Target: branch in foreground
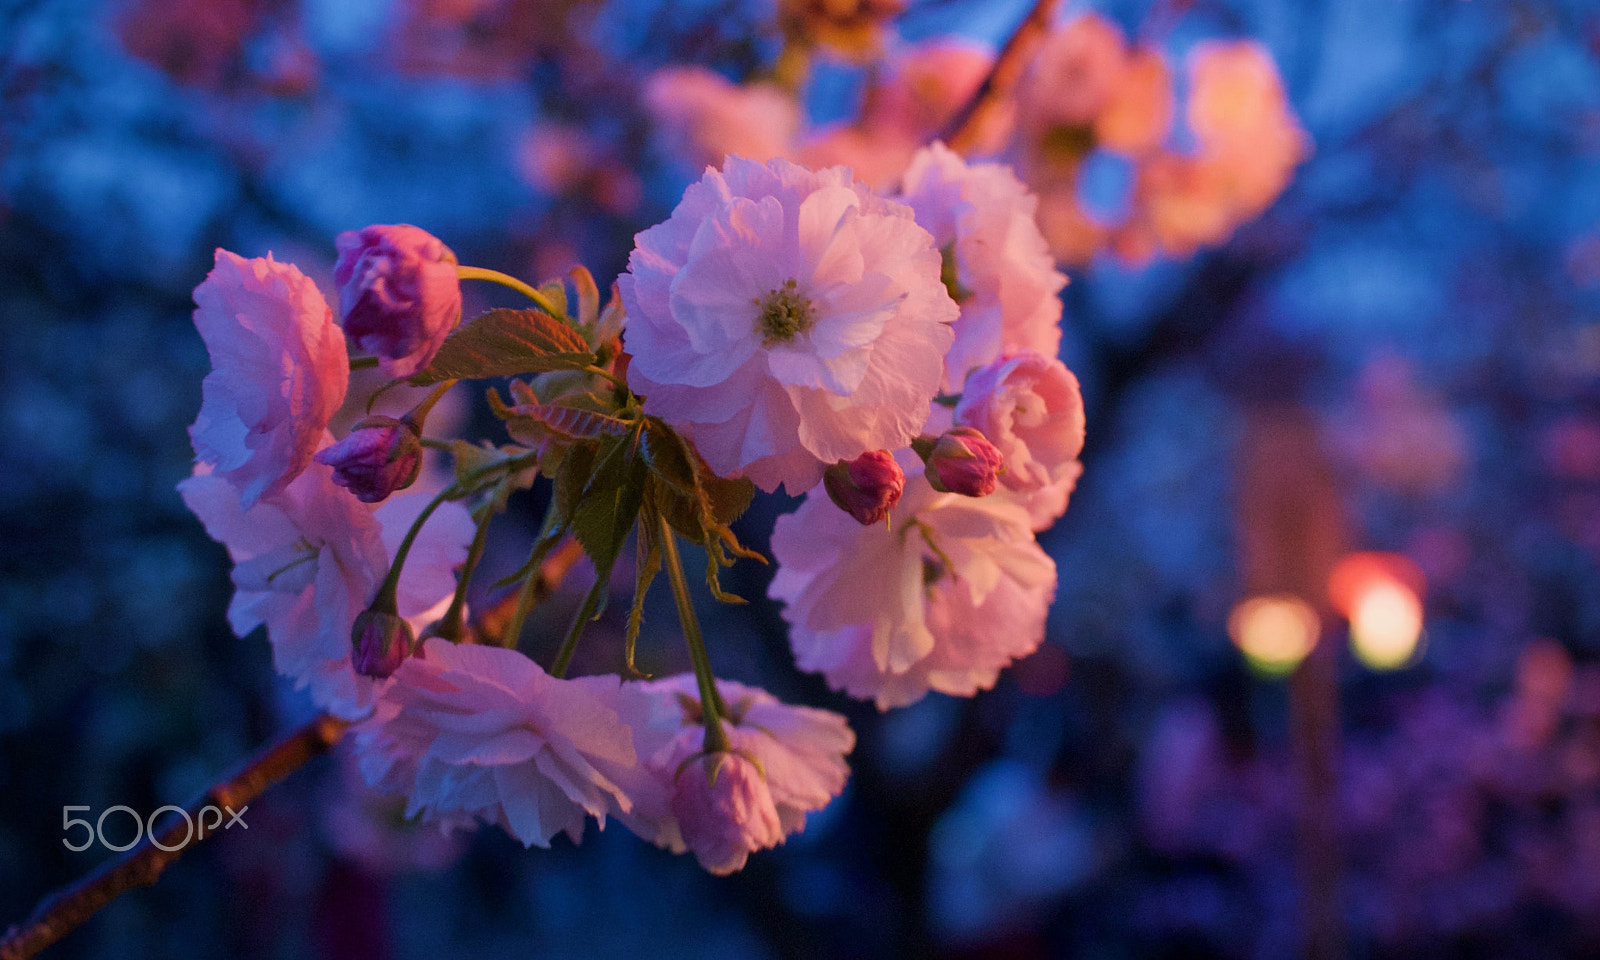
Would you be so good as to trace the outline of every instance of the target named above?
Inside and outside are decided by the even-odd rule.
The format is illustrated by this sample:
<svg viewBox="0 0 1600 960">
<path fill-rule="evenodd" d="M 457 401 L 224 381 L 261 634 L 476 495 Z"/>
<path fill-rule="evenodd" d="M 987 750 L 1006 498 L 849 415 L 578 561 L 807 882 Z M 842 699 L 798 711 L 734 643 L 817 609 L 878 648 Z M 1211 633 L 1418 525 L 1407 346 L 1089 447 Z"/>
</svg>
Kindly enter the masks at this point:
<svg viewBox="0 0 1600 960">
<path fill-rule="evenodd" d="M 182 819 L 103 864 L 77 882 L 43 899 L 25 922 L 11 926 L 0 940 L 0 960 L 27 960 L 62 938 L 123 892 L 136 887 L 154 885 L 162 872 L 192 844 L 182 842 L 206 805 L 240 810 L 272 785 L 331 748 L 340 740 L 350 723 L 324 714 L 262 751 L 233 776 L 209 789 L 201 799 L 187 809 L 189 823 Z M 533 575 L 535 605 L 557 590 L 582 551 L 574 540 L 557 549 Z M 494 635 L 497 627 L 503 629 L 510 612 L 503 601 L 489 608 L 471 624 L 473 635 Z M 515 607 L 516 591 L 508 598 Z"/>
<path fill-rule="evenodd" d="M 964 155 L 972 149 L 983 120 L 995 104 L 1009 97 L 1016 85 L 1037 43 L 1050 30 L 1060 0 L 1038 0 L 1000 51 L 990 72 L 973 95 L 944 127 L 939 136 L 951 149 Z"/>
<path fill-rule="evenodd" d="M 0 960 L 23 960 L 34 956 L 80 925 L 122 892 L 138 886 L 152 886 L 166 868 L 193 844 L 183 842 L 206 805 L 240 810 L 270 786 L 338 743 L 349 723 L 330 716 L 322 716 L 289 734 L 253 758 L 237 774 L 209 789 L 201 800 L 188 808 L 189 822 L 181 819 L 128 851 L 105 862 L 80 881 L 44 899 L 26 921 L 10 928 L 0 942 Z"/>
</svg>

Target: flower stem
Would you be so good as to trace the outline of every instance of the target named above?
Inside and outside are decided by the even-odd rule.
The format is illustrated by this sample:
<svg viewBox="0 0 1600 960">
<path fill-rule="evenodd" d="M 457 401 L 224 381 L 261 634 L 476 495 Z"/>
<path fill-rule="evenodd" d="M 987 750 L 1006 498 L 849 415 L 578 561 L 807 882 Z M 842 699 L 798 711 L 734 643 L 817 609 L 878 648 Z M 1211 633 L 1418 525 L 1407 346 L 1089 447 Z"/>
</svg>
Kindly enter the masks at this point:
<svg viewBox="0 0 1600 960">
<path fill-rule="evenodd" d="M 379 365 L 380 359 L 376 356 L 366 356 L 362 357 L 353 357 L 349 359 L 349 368 L 352 372 L 365 369 L 375 368 Z"/>
<path fill-rule="evenodd" d="M 420 436 L 424 428 L 426 419 L 437 402 L 459 381 L 452 379 L 439 382 L 428 395 L 400 419 L 408 424 Z"/>
<path fill-rule="evenodd" d="M 544 312 L 557 319 L 566 319 L 566 311 L 559 308 L 544 294 L 530 285 L 510 275 L 486 268 L 457 266 L 458 278 L 466 280 L 482 280 L 496 283 L 522 293 L 531 300 Z"/>
<path fill-rule="evenodd" d="M 680 621 L 689 650 L 701 697 L 703 723 L 705 727 L 704 750 L 709 753 L 725 752 L 731 749 L 731 743 L 720 721 L 726 710 L 716 686 L 676 544 L 675 535 L 665 517 L 661 517 L 659 535 L 664 565 L 667 570 Z"/>
<path fill-rule="evenodd" d="M 472 617 L 479 636 L 510 649 L 517 648 L 525 621 L 534 608 L 548 598 L 563 581 L 571 568 L 582 555 L 581 545 L 574 539 L 569 538 L 552 552 L 536 554 L 535 567 L 523 581 L 519 589 L 488 609 L 479 611 Z"/>
<path fill-rule="evenodd" d="M 592 365 L 584 368 L 584 372 L 594 375 L 602 377 L 608 380 L 620 389 L 627 390 L 628 386 L 624 379 L 611 372 L 600 367 Z"/>
<path fill-rule="evenodd" d="M 492 473 L 499 471 L 517 471 L 537 461 L 536 453 L 491 464 L 471 473 L 441 490 L 422 510 L 409 528 L 397 549 L 388 574 L 378 591 L 372 605 L 376 606 L 380 600 L 384 600 L 392 606 L 404 563 L 422 526 L 435 510 L 445 501 L 462 495 L 464 491 L 473 489 L 473 484 Z"/>
<path fill-rule="evenodd" d="M 595 582 L 585 597 L 564 638 L 549 672 L 551 676 L 558 678 L 564 677 L 583 631 L 594 617 L 609 587 L 609 569 L 603 570 L 597 569 Z"/>
<path fill-rule="evenodd" d="M 453 642 L 459 642 L 463 632 L 466 595 L 470 580 L 483 554 L 490 521 L 493 515 L 491 511 L 486 511 L 478 525 L 460 573 L 457 586 L 450 606 L 445 614 L 430 631 Z"/>
</svg>

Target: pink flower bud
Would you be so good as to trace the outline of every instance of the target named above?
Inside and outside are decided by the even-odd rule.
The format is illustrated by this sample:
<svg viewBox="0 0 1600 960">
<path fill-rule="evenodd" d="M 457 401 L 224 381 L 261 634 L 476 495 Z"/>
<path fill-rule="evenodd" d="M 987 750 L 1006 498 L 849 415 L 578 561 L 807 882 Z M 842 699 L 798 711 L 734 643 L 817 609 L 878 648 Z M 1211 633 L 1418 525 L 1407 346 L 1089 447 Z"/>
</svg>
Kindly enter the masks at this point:
<svg viewBox="0 0 1600 960">
<path fill-rule="evenodd" d="M 340 234 L 335 241 L 339 252 L 334 274 L 338 287 L 343 330 L 361 349 L 378 356 L 384 372 L 394 378 L 408 377 L 425 368 L 461 318 L 461 295 L 456 256 L 433 235 L 411 225 L 376 225 Z"/>
<path fill-rule="evenodd" d="M 975 497 L 987 496 L 994 491 L 999 473 L 1004 469 L 1003 458 L 995 446 L 979 430 L 958 425 L 939 437 L 926 458 L 928 480 L 935 490 Z"/>
<path fill-rule="evenodd" d="M 775 846 L 783 840 L 784 833 L 765 775 L 750 759 L 738 752 L 716 752 L 693 759 L 679 771 L 671 801 L 672 815 L 677 819 L 684 844 L 694 852 L 702 867 L 715 874 L 724 876 L 743 868 L 750 852 Z"/>
<path fill-rule="evenodd" d="M 1075 473 L 1085 434 L 1084 409 L 1078 381 L 1059 359 L 1030 351 L 1015 351 L 969 373 L 955 413 L 955 423 L 977 429 L 998 448 L 1008 467 L 1001 481 L 1010 490 L 1027 493 L 1061 483 L 1068 474 Z"/>
<path fill-rule="evenodd" d="M 415 480 L 421 467 L 422 449 L 416 432 L 408 423 L 388 417 L 374 416 L 358 423 L 356 429 L 343 440 L 316 453 L 314 459 L 319 463 L 333 467 L 333 482 L 352 491 L 361 502 L 372 503 L 382 501 L 395 491 L 410 486 Z"/>
<path fill-rule="evenodd" d="M 376 605 L 358 615 L 352 627 L 352 645 L 351 664 L 357 674 L 375 678 L 386 678 L 393 674 L 408 655 L 413 644 L 412 630 L 406 620 L 393 611 L 384 611 Z"/>
<path fill-rule="evenodd" d="M 824 486 L 832 501 L 863 525 L 871 525 L 882 522 L 901 497 L 905 479 L 903 471 L 890 453 L 881 450 L 870 451 L 851 461 L 839 461 L 824 472 Z"/>
</svg>

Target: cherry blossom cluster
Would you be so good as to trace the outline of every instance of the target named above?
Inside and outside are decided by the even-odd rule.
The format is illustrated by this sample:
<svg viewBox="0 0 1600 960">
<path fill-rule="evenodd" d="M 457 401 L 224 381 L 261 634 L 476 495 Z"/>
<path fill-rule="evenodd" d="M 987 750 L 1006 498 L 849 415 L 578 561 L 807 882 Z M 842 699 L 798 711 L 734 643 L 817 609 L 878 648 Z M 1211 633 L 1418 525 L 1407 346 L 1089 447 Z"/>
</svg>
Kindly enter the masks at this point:
<svg viewBox="0 0 1600 960">
<path fill-rule="evenodd" d="M 1055 258 L 1069 264 L 1086 263 L 1102 251 L 1136 264 L 1158 255 L 1182 258 L 1226 240 L 1240 225 L 1261 215 L 1284 190 L 1296 166 L 1309 154 L 1309 142 L 1287 100 L 1274 60 L 1262 46 L 1250 41 L 1203 41 L 1188 52 L 1182 115 L 1178 114 L 1177 79 L 1156 43 L 1130 44 L 1117 24 L 1088 12 L 1054 28 L 1027 62 L 1012 97 L 998 99 L 964 120 L 972 152 L 1010 162 L 1039 199 L 1037 219 Z M 888 47 L 883 67 L 871 76 L 857 117 L 817 128 L 806 123 L 794 79 L 781 69 L 798 42 L 790 44 L 774 73 L 737 85 L 703 66 L 674 66 L 659 70 L 646 82 L 645 97 L 666 151 L 695 165 L 716 164 L 729 152 L 758 159 L 785 157 L 811 166 L 848 165 L 866 184 L 889 189 L 906 174 L 920 146 L 943 130 L 974 97 L 995 66 L 995 53 L 969 41 L 942 38 L 913 45 L 890 43 L 886 25 L 878 19 L 872 48 Z M 1087 205 L 1083 199 L 1086 162 L 1105 154 L 1129 167 L 1131 183 L 1120 203 Z M 813 44 L 847 59 L 865 40 L 853 45 Z"/>
<path fill-rule="evenodd" d="M 686 539 L 706 551 L 710 592 L 728 603 L 716 571 L 749 551 L 730 528 L 758 488 L 806 497 L 774 530 L 772 596 L 783 601 L 798 665 L 887 710 L 934 691 L 971 696 L 1040 644 L 1057 571 L 1034 537 L 1062 514 L 1079 473 L 1085 417 L 1076 379 L 1058 359 L 1062 276 L 1034 222 L 1036 200 L 1006 167 L 968 162 L 938 143 L 915 154 L 896 193 L 876 193 L 842 169 L 731 157 L 688 189 L 668 220 L 643 232 L 606 305 L 587 270 L 540 286 L 461 263 L 439 239 L 411 225 L 376 225 L 337 238 L 337 317 L 312 280 L 290 264 L 224 252 L 195 292 L 195 321 L 213 360 L 194 426 L 195 472 L 179 486 L 185 501 L 234 560 L 231 624 L 241 636 L 263 625 L 278 669 L 327 711 L 353 721 L 360 768 L 369 785 L 405 798 L 407 813 L 450 827 L 494 822 L 529 846 L 582 836 L 589 818 L 615 817 L 644 839 L 726 874 L 796 831 L 844 788 L 854 735 L 839 714 L 782 703 L 764 691 L 713 676 L 676 543 Z M 492 520 L 541 474 L 554 484 L 548 515 L 492 616 L 470 617 L 465 598 Z M 543 667 L 517 648 L 547 558 L 569 536 L 588 554 L 597 574 L 554 660 Z M 639 574 L 618 672 L 570 678 L 565 673 L 586 626 L 606 604 L 612 567 L 631 540 Z M 644 595 L 661 571 L 670 581 L 693 672 L 648 680 L 632 664 Z M 512 444 L 429 436 L 428 413 L 461 380 L 494 381 L 486 393 Z M 403 417 L 367 416 L 340 439 L 328 429 L 349 394 L 351 368 L 378 367 L 396 384 L 432 389 Z M 525 294 L 533 309 L 497 309 L 462 323 L 462 280 L 493 280 Z M 415 490 L 427 447 L 450 454 L 454 477 L 431 490 Z"/>
</svg>

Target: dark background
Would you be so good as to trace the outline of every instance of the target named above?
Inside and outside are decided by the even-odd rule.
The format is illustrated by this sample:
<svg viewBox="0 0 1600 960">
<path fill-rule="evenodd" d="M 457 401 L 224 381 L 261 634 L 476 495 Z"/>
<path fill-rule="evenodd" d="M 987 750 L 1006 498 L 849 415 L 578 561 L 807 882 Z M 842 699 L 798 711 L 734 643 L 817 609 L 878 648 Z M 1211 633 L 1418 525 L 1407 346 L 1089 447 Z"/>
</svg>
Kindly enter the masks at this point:
<svg viewBox="0 0 1600 960">
<path fill-rule="evenodd" d="M 1356 957 L 1579 957 L 1600 954 L 1600 19 L 1592 4 L 1501 0 L 1198 0 L 1164 42 L 1172 62 L 1202 37 L 1252 37 L 1271 49 L 1316 150 L 1278 204 L 1216 251 L 1135 269 L 1104 259 L 1072 272 L 1063 356 L 1083 380 L 1090 418 L 1085 476 L 1066 518 L 1041 539 L 1061 567 L 1046 647 L 972 701 L 936 696 L 884 717 L 795 672 L 772 604 L 709 612 L 718 672 L 848 714 L 860 738 L 850 787 L 802 833 L 727 880 L 643 844 L 618 826 L 527 853 L 496 829 L 445 841 L 361 788 L 343 751 L 318 761 L 249 807 L 248 826 L 187 854 L 153 889 L 127 894 L 53 950 L 52 957 L 272 957 L 1275 957 L 1293 955 L 1301 933 L 1294 818 L 1297 805 L 1286 684 L 1252 676 L 1224 629 L 1241 595 L 1239 444 L 1263 403 L 1292 401 L 1313 420 L 1332 467 L 1348 545 L 1407 553 L 1428 575 L 1426 646 L 1415 664 L 1380 675 L 1338 651 L 1341 734 L 1337 820 L 1349 954 Z M 208 365 L 188 300 L 217 247 L 292 261 L 329 287 L 335 233 L 373 222 L 415 222 L 446 240 L 466 262 L 540 279 L 583 261 L 604 284 L 623 266 L 633 232 L 666 216 L 685 182 L 683 168 L 653 149 L 637 89 L 655 65 L 699 60 L 740 79 L 776 52 L 763 3 L 653 0 L 345 3 L 341 0 L 0 0 L 0 729 L 0 923 L 21 919 L 42 894 L 85 873 L 104 854 L 63 850 L 60 808 L 181 804 L 312 710 L 272 672 L 267 643 L 228 631 L 228 562 L 173 492 L 192 459 L 187 437 Z M 1024 13 L 1019 3 L 929 0 L 900 19 L 909 40 L 957 32 L 993 43 Z M 533 168 L 552 126 L 587 137 L 591 171 L 553 192 Z M 645 668 L 683 669 L 666 605 L 654 596 Z M 812 101 L 817 117 L 847 113 L 859 71 L 832 66 Z M 578 669 L 613 669 L 610 621 L 586 645 Z M 739 528 L 758 547 L 784 504 L 769 497 Z M 1132 32 L 1149 12 L 1141 1 L 1097 6 Z M 728 584 L 761 598 L 768 572 L 746 563 Z M 516 523 L 497 535 L 492 564 L 515 564 Z"/>
</svg>

